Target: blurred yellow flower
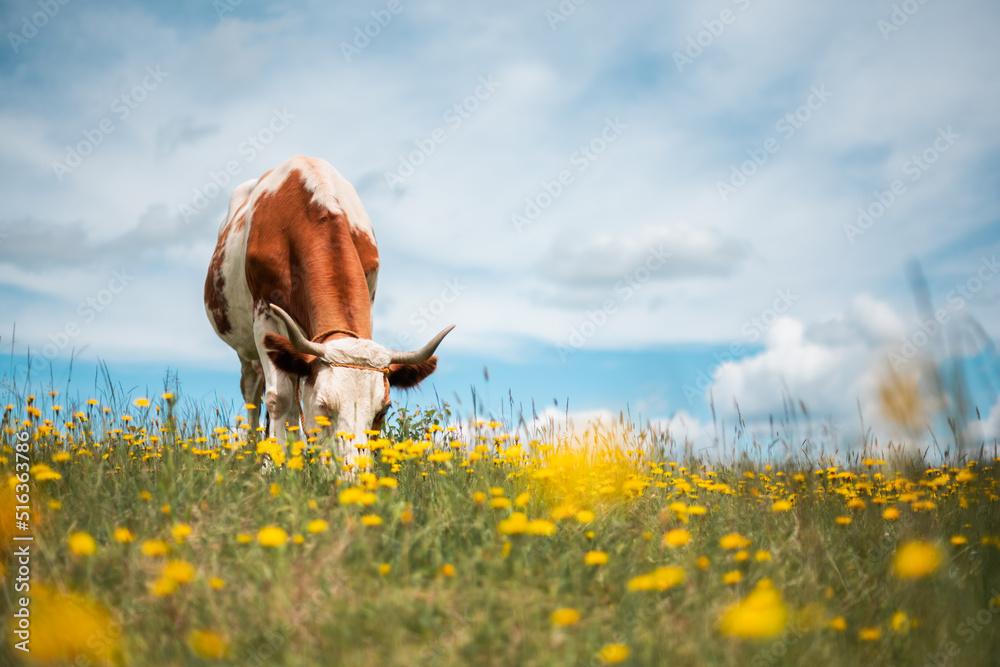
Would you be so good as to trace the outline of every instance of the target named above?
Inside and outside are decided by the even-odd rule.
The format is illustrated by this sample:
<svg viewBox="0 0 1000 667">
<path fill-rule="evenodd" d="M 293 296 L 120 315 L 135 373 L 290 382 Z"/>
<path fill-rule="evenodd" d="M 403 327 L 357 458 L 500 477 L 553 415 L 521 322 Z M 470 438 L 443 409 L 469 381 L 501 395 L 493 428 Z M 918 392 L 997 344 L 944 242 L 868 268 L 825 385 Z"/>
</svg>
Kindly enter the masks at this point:
<svg viewBox="0 0 1000 667">
<path fill-rule="evenodd" d="M 366 526 L 376 526 L 381 525 L 383 521 L 381 517 L 377 515 L 372 514 L 362 515 L 361 520 L 362 524 Z"/>
<path fill-rule="evenodd" d="M 910 541 L 899 547 L 894 557 L 893 568 L 895 575 L 900 578 L 920 578 L 931 574 L 938 569 L 942 561 L 942 555 L 940 551 L 935 545 L 921 541 Z"/>
<path fill-rule="evenodd" d="M 837 616 L 830 620 L 829 625 L 832 629 L 839 631 L 845 630 L 847 626 L 846 621 L 842 616 Z"/>
<path fill-rule="evenodd" d="M 117 541 L 121 543 L 129 543 L 134 541 L 134 536 L 128 528 L 123 527 L 119 527 L 114 531 L 113 538 Z"/>
<path fill-rule="evenodd" d="M 749 544 L 750 541 L 737 533 L 731 533 L 724 536 L 719 540 L 719 544 L 723 549 L 732 550 L 740 548 Z"/>
<path fill-rule="evenodd" d="M 691 534 L 687 530 L 681 529 L 673 529 L 666 533 L 663 539 L 663 543 L 665 546 L 678 547 L 686 545 L 691 539 Z"/>
<path fill-rule="evenodd" d="M 862 641 L 876 641 L 880 639 L 882 635 L 880 628 L 876 627 L 872 627 L 868 628 L 865 628 L 859 631 L 858 638 Z"/>
<path fill-rule="evenodd" d="M 503 509 L 511 507 L 511 502 L 508 498 L 504 497 L 494 497 L 490 499 L 490 505 L 495 509 Z"/>
<path fill-rule="evenodd" d="M 327 521 L 320 519 L 310 521 L 307 525 L 306 530 L 311 533 L 319 533 L 327 531 L 329 527 L 329 525 Z"/>
<path fill-rule="evenodd" d="M 188 642 L 191 649 L 194 654 L 202 659 L 221 660 L 227 657 L 229 643 L 227 639 L 216 632 L 199 630 L 191 632 L 188 638 Z"/>
<path fill-rule="evenodd" d="M 781 500 L 774 502 L 771 506 L 771 512 L 784 512 L 788 511 L 792 508 L 792 504 L 786 500 Z"/>
<path fill-rule="evenodd" d="M 196 573 L 195 569 L 190 563 L 180 560 L 170 560 L 164 567 L 161 576 L 166 579 L 169 579 L 177 583 L 190 583 L 194 578 Z"/>
<path fill-rule="evenodd" d="M 193 531 L 190 525 L 182 523 L 175 525 L 172 529 L 172 535 L 178 542 L 182 542 L 183 539 L 191 535 Z"/>
<path fill-rule="evenodd" d="M 590 510 L 580 510 L 574 515 L 577 521 L 582 524 L 586 524 L 592 522 L 595 518 L 595 513 Z"/>
<path fill-rule="evenodd" d="M 257 539 L 261 545 L 269 547 L 276 547 L 284 545 L 288 539 L 288 535 L 286 531 L 277 526 L 268 526 L 263 528 L 258 532 Z"/>
<path fill-rule="evenodd" d="M 379 565 L 378 571 L 380 575 L 385 576 L 389 574 L 391 570 L 391 565 L 388 563 L 383 563 Z"/>
<path fill-rule="evenodd" d="M 908 632 L 911 626 L 911 622 L 909 617 L 904 611 L 897 611 L 891 618 L 890 624 L 894 632 L 898 634 L 904 634 Z"/>
<path fill-rule="evenodd" d="M 96 543 L 92 536 L 85 532 L 75 532 L 70 535 L 68 539 L 68 543 L 71 551 L 78 556 L 91 555 L 95 553 L 97 548 Z"/>
<path fill-rule="evenodd" d="M 633 591 L 665 591 L 684 582 L 685 578 L 685 573 L 682 568 L 674 566 L 663 567 L 658 568 L 651 573 L 646 575 L 641 575 L 634 578 L 628 583 L 628 590 Z"/>
<path fill-rule="evenodd" d="M 763 550 L 758 550 L 755 555 L 755 559 L 759 562 L 764 562 L 772 560 L 771 554 L 767 551 Z"/>
<path fill-rule="evenodd" d="M 451 564 L 446 564 L 441 567 L 441 574 L 448 578 L 452 577 L 455 573 L 455 567 Z"/>
<path fill-rule="evenodd" d="M 950 538 L 951 545 L 959 546 L 967 544 L 968 542 L 967 538 L 961 535 L 955 535 Z"/>
<path fill-rule="evenodd" d="M 243 544 L 247 544 L 253 541 L 252 535 L 245 533 L 241 533 L 237 535 L 237 542 Z"/>
<path fill-rule="evenodd" d="M 728 584 L 734 584 L 739 583 L 742 579 L 742 573 L 739 571 L 730 571 L 723 574 L 722 579 L 723 583 Z"/>
<path fill-rule="evenodd" d="M 225 585 L 225 581 L 218 577 L 213 577 L 209 579 L 209 583 L 210 587 L 217 590 L 222 589 Z"/>
<path fill-rule="evenodd" d="M 702 556 L 697 559 L 696 564 L 698 568 L 704 570 L 710 568 L 710 561 L 706 556 Z"/>
<path fill-rule="evenodd" d="M 144 555 L 153 557 L 166 555 L 169 550 L 169 546 L 164 542 L 160 540 L 147 540 L 142 545 L 141 550 Z"/>
<path fill-rule="evenodd" d="M 278 497 L 281 492 L 280 486 L 276 483 L 272 483 L 269 488 L 270 495 L 273 497 Z"/>
<path fill-rule="evenodd" d="M 900 511 L 895 507 L 887 507 L 882 513 L 882 517 L 887 520 L 896 520 L 900 515 Z"/>
<path fill-rule="evenodd" d="M 601 565 L 608 562 L 608 554 L 602 551 L 589 551 L 584 556 L 584 562 L 588 565 Z"/>
<path fill-rule="evenodd" d="M 483 504 L 486 500 L 486 494 L 482 492 L 475 492 L 473 495 L 473 499 L 476 504 Z"/>
<path fill-rule="evenodd" d="M 839 516 L 835 518 L 835 522 L 839 525 L 849 525 L 852 521 L 851 517 L 843 516 Z"/>
<path fill-rule="evenodd" d="M 576 609 L 570 608 L 559 608 L 551 614 L 551 621 L 553 625 L 566 627 L 565 626 L 575 625 L 580 619 L 580 613 Z"/>
<path fill-rule="evenodd" d="M 630 656 L 630 651 L 628 647 L 622 644 L 608 644 L 601 648 L 597 655 L 600 660 L 608 664 L 613 664 L 625 661 Z"/>
<path fill-rule="evenodd" d="M 778 593 L 767 578 L 759 582 L 754 590 L 738 603 L 725 611 L 720 620 L 720 629 L 724 635 L 742 638 L 765 638 L 777 636 L 784 631 L 787 621 L 787 611 Z"/>
</svg>

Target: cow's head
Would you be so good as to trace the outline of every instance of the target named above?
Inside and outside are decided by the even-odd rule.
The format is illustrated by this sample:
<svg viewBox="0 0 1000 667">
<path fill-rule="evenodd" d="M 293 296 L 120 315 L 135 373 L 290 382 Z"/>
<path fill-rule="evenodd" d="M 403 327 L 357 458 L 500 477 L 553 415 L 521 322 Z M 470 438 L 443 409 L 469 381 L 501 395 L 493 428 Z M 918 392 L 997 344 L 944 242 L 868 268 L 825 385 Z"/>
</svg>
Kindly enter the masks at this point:
<svg viewBox="0 0 1000 667">
<path fill-rule="evenodd" d="M 266 334 L 264 341 L 270 359 L 280 370 L 303 379 L 302 403 L 304 428 L 313 429 L 326 419 L 334 432 L 349 432 L 360 438 L 364 430 L 379 430 L 390 405 L 389 387 L 412 388 L 436 370 L 437 358 L 432 354 L 454 325 L 443 330 L 421 349 L 411 352 L 390 350 L 370 340 L 351 338 L 332 339 L 320 344 L 309 340 L 301 328 L 284 310 L 271 304 L 272 312 L 287 326 L 288 338 L 275 334 Z"/>
</svg>

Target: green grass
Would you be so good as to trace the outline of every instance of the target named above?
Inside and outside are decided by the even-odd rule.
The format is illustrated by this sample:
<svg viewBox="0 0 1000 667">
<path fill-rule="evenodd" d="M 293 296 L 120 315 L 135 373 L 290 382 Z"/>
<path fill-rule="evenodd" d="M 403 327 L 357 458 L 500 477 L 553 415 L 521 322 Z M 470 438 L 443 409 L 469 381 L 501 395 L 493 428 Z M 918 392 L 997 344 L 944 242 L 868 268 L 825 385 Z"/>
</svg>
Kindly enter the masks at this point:
<svg viewBox="0 0 1000 667">
<path fill-rule="evenodd" d="M 372 453 L 374 477 L 396 479 L 396 487 L 376 486 L 373 505 L 340 504 L 340 493 L 360 480 L 321 463 L 318 454 L 334 445 L 321 439 L 305 448 L 303 469 L 264 468 L 252 432 L 205 408 L 175 419 L 170 402 L 157 399 L 149 409 L 126 405 L 64 407 L 57 420 L 44 393 L 34 401 L 58 428 L 40 428 L 18 395 L 4 415 L 0 477 L 15 473 L 15 435 L 29 417 L 31 464 L 45 463 L 62 478 L 29 483 L 34 505 L 31 582 L 58 592 L 32 610 L 34 661 L 44 655 L 46 636 L 65 640 L 65 662 L 78 655 L 94 664 L 113 664 L 112 657 L 133 665 L 193 665 L 219 662 L 197 654 L 191 633 L 205 630 L 222 639 L 227 651 L 222 663 L 250 665 L 591 665 L 604 645 L 624 644 L 632 665 L 934 664 L 940 652 L 955 664 L 996 664 L 1000 639 L 1000 478 L 996 460 L 981 452 L 978 460 L 932 469 L 920 458 L 896 455 L 887 462 L 774 461 L 770 470 L 746 459 L 725 463 L 675 458 L 674 443 L 627 427 L 589 433 L 590 455 L 549 442 L 524 443 L 520 457 L 498 428 L 466 424 L 461 432 L 426 432 L 431 425 L 449 423 L 439 410 L 398 414 L 386 429 L 395 442 L 425 442 L 429 449 L 386 462 L 383 448 Z M 787 617 L 783 633 L 754 641 L 722 635 L 718 619 L 766 578 L 780 594 Z M 935 544 L 944 560 L 928 577 L 906 581 L 892 575 L 897 546 L 912 539 Z M 6 550 L 0 616 L 7 619 L 16 605 L 9 500 L 0 500 L 0 552 Z M 498 523 L 515 511 L 546 520 L 555 507 L 568 510 L 552 536 L 502 535 Z M 665 591 L 629 591 L 630 580 L 667 564 L 683 568 L 686 581 Z M 164 597 L 150 591 L 168 559 L 192 563 L 197 575 Z M 510 501 L 527 492 L 526 507 L 495 509 L 473 496 L 499 487 Z M 255 540 L 260 529 L 273 524 L 304 540 L 270 548 Z M 751 540 L 742 563 L 718 541 L 734 531 Z M 73 554 L 67 538 L 78 531 L 91 535 L 98 548 L 90 555 Z M 551 613 L 565 606 L 580 611 L 580 622 L 568 627 L 553 627 Z M 680 526 L 692 534 L 690 543 L 675 549 L 661 544 L 666 531 Z M 145 540 L 165 540 L 172 547 L 168 558 L 143 555 Z M 685 524 L 671 503 L 705 506 Z M 583 554 L 596 549 L 609 555 L 605 565 L 586 566 Z M 4 660 L 23 660 L 8 631 Z M 595 511 L 594 521 L 582 525 L 571 513 L 582 508 Z M 313 534 L 305 528 L 314 518 L 328 521 L 329 530 Z M 191 526 L 191 535 L 179 541 L 171 533 L 179 523 Z M 136 541 L 120 544 L 112 535 L 124 526 Z M 775 499 L 793 499 L 788 512 L 770 511 Z M 864 642 L 859 632 L 878 627 L 882 638 Z M 739 570 L 743 581 L 725 585 L 722 574 Z M 427 460 L 437 450 L 454 454 L 447 463 Z M 889 505 L 901 510 L 895 522 L 881 517 Z M 894 630 L 891 618 L 900 611 L 909 619 Z M 379 515 L 382 525 L 362 525 L 366 514 Z M 69 630 L 81 613 L 93 621 Z M 77 607 L 60 594 L 79 593 Z M 756 551 L 768 551 L 771 560 L 757 561 Z M 863 500 L 864 507 L 848 508 L 850 498 Z M 209 585 L 212 577 L 226 582 L 220 590 Z M 964 536 L 967 544 L 951 545 L 952 536 Z M 829 626 L 842 616 L 846 630 Z"/>
</svg>

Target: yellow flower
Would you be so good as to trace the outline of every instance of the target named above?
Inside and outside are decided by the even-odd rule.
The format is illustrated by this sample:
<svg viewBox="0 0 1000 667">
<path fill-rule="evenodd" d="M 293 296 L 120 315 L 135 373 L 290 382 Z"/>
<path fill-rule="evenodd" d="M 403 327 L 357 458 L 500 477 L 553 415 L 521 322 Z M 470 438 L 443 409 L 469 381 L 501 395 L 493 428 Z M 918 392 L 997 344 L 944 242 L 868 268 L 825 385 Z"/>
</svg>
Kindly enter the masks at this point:
<svg viewBox="0 0 1000 667">
<path fill-rule="evenodd" d="M 681 529 L 673 529 L 666 533 L 663 539 L 663 543 L 665 546 L 678 547 L 686 545 L 691 540 L 691 535 L 687 530 Z"/>
<path fill-rule="evenodd" d="M 77 532 L 70 535 L 68 539 L 69 546 L 72 552 L 78 556 L 91 555 L 96 552 L 96 543 L 92 536 L 85 532 Z"/>
<path fill-rule="evenodd" d="M 860 629 L 858 636 L 860 641 L 876 641 L 880 639 L 882 635 L 881 630 L 877 627 Z"/>
<path fill-rule="evenodd" d="M 212 588 L 217 590 L 222 589 L 225 585 L 225 581 L 218 577 L 213 577 L 209 579 L 209 584 Z"/>
<path fill-rule="evenodd" d="M 790 510 L 792 506 L 791 502 L 784 500 L 780 500 L 773 503 L 771 507 L 771 512 L 785 512 Z"/>
<path fill-rule="evenodd" d="M 746 561 L 749 557 L 749 552 L 745 551 L 746 550 L 742 550 L 733 555 L 736 562 L 741 562 Z"/>
<path fill-rule="evenodd" d="M 530 521 L 526 526 L 525 529 L 526 534 L 541 536 L 551 536 L 557 532 L 557 527 L 555 523 L 544 519 L 538 519 Z"/>
<path fill-rule="evenodd" d="M 120 527 L 115 530 L 113 536 L 115 540 L 121 543 L 129 543 L 134 541 L 134 536 L 128 528 Z"/>
<path fill-rule="evenodd" d="M 76 593 L 59 591 L 32 581 L 30 591 L 22 594 L 30 598 L 31 623 L 30 654 L 23 654 L 32 660 L 27 664 L 50 665 L 72 665 L 81 664 L 119 665 L 125 661 L 120 646 L 120 634 L 110 634 L 107 629 L 115 625 L 114 620 L 100 605 Z M 12 631 L 16 628 L 4 622 L 9 641 L 16 642 Z M 94 637 L 101 637 L 102 641 L 94 641 Z"/>
<path fill-rule="evenodd" d="M 590 551 L 585 554 L 584 559 L 585 564 L 595 566 L 604 564 L 608 562 L 608 554 L 601 551 Z"/>
<path fill-rule="evenodd" d="M 363 525 L 368 526 L 376 526 L 381 525 L 383 521 L 381 517 L 377 515 L 371 514 L 361 516 L 361 521 Z"/>
<path fill-rule="evenodd" d="M 300 545 L 305 543 L 305 539 L 303 535 L 297 533 L 293 535 L 292 539 L 295 544 Z"/>
<path fill-rule="evenodd" d="M 490 505 L 495 509 L 503 509 L 511 507 L 511 502 L 508 498 L 504 497 L 493 497 L 490 501 Z"/>
<path fill-rule="evenodd" d="M 259 543 L 264 546 L 271 547 L 283 546 L 288 540 L 288 535 L 286 531 L 279 527 L 275 526 L 268 526 L 261 529 L 258 533 L 257 538 Z"/>
<path fill-rule="evenodd" d="M 141 550 L 144 555 L 153 557 L 166 555 L 169 550 L 169 546 L 164 542 L 160 540 L 147 540 L 142 545 Z"/>
<path fill-rule="evenodd" d="M 722 581 L 726 584 L 734 584 L 739 583 L 742 579 L 742 573 L 739 571 L 731 571 L 723 574 Z"/>
<path fill-rule="evenodd" d="M 927 576 L 937 570 L 941 564 L 942 555 L 939 549 L 930 543 L 919 541 L 911 541 L 899 547 L 894 558 L 893 568 L 896 576 L 900 578 L 918 578 Z"/>
<path fill-rule="evenodd" d="M 595 512 L 588 510 L 580 510 L 574 515 L 577 521 L 582 524 L 586 524 L 592 522 L 595 518 Z"/>
<path fill-rule="evenodd" d="M 911 624 L 910 619 L 906 613 L 902 611 L 897 611 L 892 617 L 890 623 L 893 631 L 899 634 L 904 634 L 909 631 Z"/>
<path fill-rule="evenodd" d="M 785 629 L 787 618 L 787 611 L 778 593 L 767 578 L 759 582 L 754 590 L 738 603 L 724 611 L 720 621 L 720 629 L 725 635 L 743 638 L 764 638 L 777 636 Z"/>
<path fill-rule="evenodd" d="M 852 521 L 851 517 L 843 516 L 839 516 L 834 519 L 838 525 L 849 525 Z"/>
<path fill-rule="evenodd" d="M 726 535 L 719 540 L 719 544 L 723 549 L 730 550 L 737 549 L 747 545 L 750 541 L 737 533 L 731 533 Z"/>
<path fill-rule="evenodd" d="M 140 498 L 145 501 L 149 501 L 152 499 L 152 495 L 147 491 L 144 491 L 140 492 Z"/>
<path fill-rule="evenodd" d="M 882 512 L 882 517 L 887 520 L 896 520 L 900 515 L 900 511 L 895 507 L 888 507 Z"/>
<path fill-rule="evenodd" d="M 133 402 L 136 407 L 144 408 L 149 407 L 150 403 L 147 398 L 138 398 Z"/>
<path fill-rule="evenodd" d="M 500 533 L 505 535 L 525 533 L 529 523 L 525 514 L 521 512 L 513 512 L 507 519 L 503 519 L 498 524 L 498 529 Z"/>
<path fill-rule="evenodd" d="M 446 564 L 441 567 L 441 574 L 448 578 L 452 577 L 455 573 L 455 567 L 451 564 Z"/>
<path fill-rule="evenodd" d="M 771 555 L 768 551 L 762 550 L 758 550 L 755 555 L 755 559 L 759 562 L 769 561 L 772 559 Z"/>
<path fill-rule="evenodd" d="M 969 543 L 966 537 L 960 535 L 956 535 L 950 538 L 951 544 L 957 546 L 963 545 Z"/>
<path fill-rule="evenodd" d="M 279 497 L 281 490 L 279 485 L 275 483 L 272 483 L 269 488 L 270 495 L 273 497 Z"/>
<path fill-rule="evenodd" d="M 527 491 L 517 495 L 514 501 L 514 505 L 519 508 L 527 506 L 530 500 L 530 495 Z"/>
<path fill-rule="evenodd" d="M 194 578 L 196 573 L 195 569 L 190 563 L 180 560 L 170 560 L 164 567 L 161 576 L 165 579 L 169 579 L 177 583 L 190 583 Z"/>
<path fill-rule="evenodd" d="M 172 594 L 177 589 L 177 582 L 171 579 L 165 578 L 159 578 L 150 585 L 150 590 L 152 594 L 158 597 L 164 597 Z"/>
<path fill-rule="evenodd" d="M 486 498 L 486 494 L 482 492 L 475 492 L 473 495 L 473 499 L 476 504 L 481 504 L 485 502 Z"/>
<path fill-rule="evenodd" d="M 306 528 L 308 532 L 313 533 L 318 533 L 325 532 L 329 527 L 328 521 L 317 519 L 308 523 Z"/>
<path fill-rule="evenodd" d="M 641 575 L 630 580 L 628 586 L 628 590 L 633 591 L 665 591 L 684 582 L 685 578 L 685 574 L 682 568 L 674 566 L 658 568 L 651 573 L 646 575 Z"/>
<path fill-rule="evenodd" d="M 72 458 L 69 452 L 63 451 L 57 453 L 52 456 L 52 462 L 63 462 L 68 461 Z"/>
<path fill-rule="evenodd" d="M 189 645 L 193 653 L 200 658 L 207 659 L 220 660 L 227 657 L 229 644 L 228 640 L 216 632 L 199 630 L 191 632 L 188 638 Z"/>
<path fill-rule="evenodd" d="M 576 609 L 568 608 L 559 608 L 551 614 L 551 621 L 553 625 L 560 626 L 568 626 L 576 624 L 580 618 L 580 613 Z"/>
<path fill-rule="evenodd" d="M 391 565 L 388 563 L 381 563 L 378 570 L 380 575 L 385 576 L 389 574 L 391 570 Z"/>
<path fill-rule="evenodd" d="M 253 537 L 249 534 L 245 533 L 241 533 L 237 535 L 237 541 L 242 544 L 247 544 L 253 541 Z"/>
<path fill-rule="evenodd" d="M 846 629 L 846 620 L 841 616 L 837 616 L 829 621 L 829 626 L 833 629 L 838 631 L 842 631 Z"/>
<path fill-rule="evenodd" d="M 622 644 L 608 644 L 601 648 L 597 655 L 600 660 L 608 664 L 613 664 L 622 662 L 626 660 L 630 653 L 629 648 Z"/>
<path fill-rule="evenodd" d="M 702 556 L 697 559 L 696 564 L 698 568 L 704 570 L 710 568 L 710 561 L 706 556 Z"/>
<path fill-rule="evenodd" d="M 190 536 L 193 531 L 190 525 L 181 523 L 176 525 L 172 529 L 172 535 L 178 542 L 182 542 L 184 538 Z"/>
<path fill-rule="evenodd" d="M 161 506 L 161 511 L 165 514 L 169 515 L 171 512 L 171 508 L 169 504 L 165 504 Z"/>
</svg>

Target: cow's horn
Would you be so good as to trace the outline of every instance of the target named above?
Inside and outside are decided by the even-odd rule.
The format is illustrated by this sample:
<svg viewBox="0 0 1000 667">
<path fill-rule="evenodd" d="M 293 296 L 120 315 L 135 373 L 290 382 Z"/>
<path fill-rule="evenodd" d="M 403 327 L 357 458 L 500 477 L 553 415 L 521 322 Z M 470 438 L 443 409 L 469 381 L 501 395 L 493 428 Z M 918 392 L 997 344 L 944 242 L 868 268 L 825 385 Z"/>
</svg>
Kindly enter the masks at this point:
<svg viewBox="0 0 1000 667">
<path fill-rule="evenodd" d="M 299 325 L 293 320 L 289 314 L 279 307 L 273 304 L 268 304 L 272 312 L 278 315 L 280 319 L 284 322 L 287 328 L 289 340 L 294 350 L 298 352 L 315 356 L 322 358 L 325 354 L 325 349 L 322 345 L 313 342 L 308 339 Z"/>
<path fill-rule="evenodd" d="M 428 360 L 434 353 L 436 349 L 448 333 L 453 329 L 455 325 L 451 325 L 440 332 L 420 350 L 410 352 L 404 351 L 390 351 L 391 358 L 390 364 L 419 364 Z"/>
</svg>

